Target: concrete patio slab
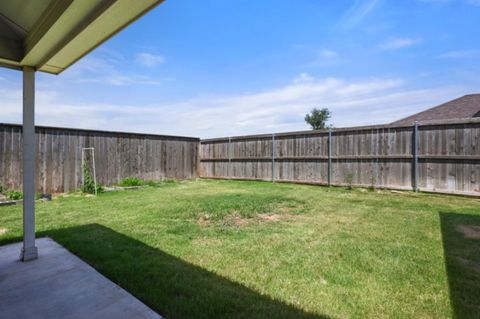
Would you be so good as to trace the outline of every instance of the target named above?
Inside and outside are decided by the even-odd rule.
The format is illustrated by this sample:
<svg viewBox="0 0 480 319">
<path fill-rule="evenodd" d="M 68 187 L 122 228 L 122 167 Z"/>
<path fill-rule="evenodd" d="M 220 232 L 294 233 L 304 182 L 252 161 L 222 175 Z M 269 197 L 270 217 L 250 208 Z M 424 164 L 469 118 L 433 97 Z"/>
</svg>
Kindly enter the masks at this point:
<svg viewBox="0 0 480 319">
<path fill-rule="evenodd" d="M 19 255 L 22 244 L 18 243 L 7 245 L 0 247 L 0 318 L 7 319 L 36 318 L 40 319 L 61 318 L 116 318 L 120 319 L 141 318 L 163 318 L 126 291 L 99 273 L 93 268 L 51 239 L 47 238 L 42 238 L 35 241 L 39 251 L 39 259 L 27 262 L 19 262 Z"/>
</svg>

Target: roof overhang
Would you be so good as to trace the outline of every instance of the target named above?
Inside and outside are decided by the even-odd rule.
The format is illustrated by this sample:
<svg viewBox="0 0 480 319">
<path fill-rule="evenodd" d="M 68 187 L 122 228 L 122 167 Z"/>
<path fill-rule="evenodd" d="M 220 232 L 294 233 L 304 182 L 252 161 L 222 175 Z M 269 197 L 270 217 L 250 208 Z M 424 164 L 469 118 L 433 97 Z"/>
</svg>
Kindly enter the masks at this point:
<svg viewBox="0 0 480 319">
<path fill-rule="evenodd" d="M 20 4 L 18 0 L 0 0 L 0 66 L 18 69 L 28 66 L 47 73 L 59 74 L 85 55 L 163 1 L 164 0 L 22 0 Z"/>
</svg>

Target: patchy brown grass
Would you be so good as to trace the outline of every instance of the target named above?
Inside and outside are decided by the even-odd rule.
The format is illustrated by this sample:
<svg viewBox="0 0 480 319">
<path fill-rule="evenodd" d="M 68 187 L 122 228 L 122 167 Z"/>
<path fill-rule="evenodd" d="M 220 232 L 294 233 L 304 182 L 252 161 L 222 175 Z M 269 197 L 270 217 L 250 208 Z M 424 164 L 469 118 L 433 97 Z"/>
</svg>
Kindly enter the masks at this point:
<svg viewBox="0 0 480 319">
<path fill-rule="evenodd" d="M 282 216 L 278 214 L 257 214 L 257 215 L 261 220 L 268 221 L 278 221 L 282 219 Z"/>
<path fill-rule="evenodd" d="M 206 226 L 210 225 L 212 221 L 211 220 L 210 216 L 207 214 L 203 215 L 197 220 L 197 222 L 198 224 L 202 226 Z"/>
<path fill-rule="evenodd" d="M 258 213 L 253 217 L 241 217 L 238 213 L 234 212 L 219 220 L 215 220 L 211 218 L 208 214 L 203 215 L 197 220 L 197 224 L 205 227 L 215 225 L 219 226 L 240 227 L 259 224 L 265 222 L 272 222 L 289 221 L 298 219 L 300 215 L 296 215 L 283 213 L 282 214 L 274 213 Z"/>
<path fill-rule="evenodd" d="M 198 224 L 205 227 L 213 225 L 236 227 L 246 226 L 254 222 L 253 218 L 241 217 L 238 213 L 234 212 L 230 214 L 219 220 L 212 219 L 211 215 L 206 214 L 201 216 L 197 221 Z"/>
</svg>

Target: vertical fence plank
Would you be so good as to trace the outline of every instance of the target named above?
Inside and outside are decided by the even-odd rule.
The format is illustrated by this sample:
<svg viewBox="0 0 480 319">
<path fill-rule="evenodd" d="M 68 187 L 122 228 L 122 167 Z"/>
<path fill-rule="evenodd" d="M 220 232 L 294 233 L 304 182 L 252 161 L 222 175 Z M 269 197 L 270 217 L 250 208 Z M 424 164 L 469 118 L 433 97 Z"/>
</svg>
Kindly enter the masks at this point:
<svg viewBox="0 0 480 319">
<path fill-rule="evenodd" d="M 272 163 L 271 174 L 271 178 L 272 182 L 275 182 L 275 161 L 276 145 L 275 134 L 272 134 Z"/>
<path fill-rule="evenodd" d="M 231 174 L 231 158 L 232 160 L 231 151 L 231 137 L 229 137 L 228 140 L 228 145 L 227 149 L 228 159 L 227 176 L 230 178 L 232 177 Z"/>
<path fill-rule="evenodd" d="M 418 173 L 418 163 L 419 143 L 418 128 L 418 124 L 417 120 L 414 124 L 413 128 L 413 132 L 412 136 L 413 140 L 412 158 L 413 156 L 412 173 L 412 186 L 414 191 L 417 192 L 419 188 L 418 183 L 419 174 Z"/>
<path fill-rule="evenodd" d="M 331 186 L 332 182 L 332 130 L 333 129 L 329 128 L 328 133 L 328 186 Z"/>
</svg>

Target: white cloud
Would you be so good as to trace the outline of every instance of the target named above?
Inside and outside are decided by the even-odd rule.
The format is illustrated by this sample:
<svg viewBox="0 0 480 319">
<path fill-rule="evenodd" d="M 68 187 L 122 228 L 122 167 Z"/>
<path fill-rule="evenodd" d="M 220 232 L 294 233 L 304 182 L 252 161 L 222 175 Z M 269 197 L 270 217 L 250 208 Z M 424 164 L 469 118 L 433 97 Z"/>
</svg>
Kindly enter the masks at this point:
<svg viewBox="0 0 480 319">
<path fill-rule="evenodd" d="M 419 39 L 409 38 L 391 38 L 379 45 L 379 48 L 383 50 L 393 50 L 400 49 L 412 46 L 419 43 L 420 41 Z"/>
<path fill-rule="evenodd" d="M 313 51 L 314 57 L 306 66 L 309 67 L 321 67 L 330 66 L 334 64 L 336 64 L 340 61 L 339 56 L 339 54 L 335 51 L 328 49 L 324 49 L 322 50 L 317 50 Z"/>
<path fill-rule="evenodd" d="M 340 29 L 349 30 L 353 28 L 362 22 L 375 8 L 379 6 L 382 0 L 355 0 L 353 4 L 345 13 L 337 24 L 336 27 Z"/>
<path fill-rule="evenodd" d="M 121 106 L 112 104 L 66 104 L 61 102 L 58 93 L 46 90 L 39 90 L 37 96 L 37 124 L 46 125 L 165 134 L 210 137 L 301 130 L 308 128 L 303 119 L 305 114 L 313 107 L 328 107 L 333 113 L 332 123 L 337 127 L 386 123 L 467 93 L 465 87 L 440 87 L 428 89 L 409 89 L 404 80 L 389 78 L 367 79 L 354 81 L 336 78 L 317 79 L 307 74 L 302 74 L 289 84 L 281 87 L 249 94 L 198 98 L 167 104 Z M 21 122 L 21 90 L 0 89 L 2 104 L 0 111 L 0 122 Z"/>
<path fill-rule="evenodd" d="M 162 64 L 166 62 L 166 60 L 163 56 L 159 55 L 149 54 L 151 53 L 146 53 L 142 52 L 144 53 L 139 53 L 137 54 L 135 59 L 136 63 L 142 66 L 147 67 L 155 67 Z"/>
<path fill-rule="evenodd" d="M 293 83 L 306 83 L 315 81 L 315 78 L 306 73 L 301 73 L 298 77 L 293 80 Z"/>
<path fill-rule="evenodd" d="M 332 50 L 325 49 L 320 52 L 321 56 L 325 58 L 334 58 L 338 56 L 338 53 Z"/>
<path fill-rule="evenodd" d="M 61 82 L 86 83 L 95 83 L 114 86 L 143 85 L 159 85 L 172 79 L 166 78 L 154 78 L 145 75 L 134 73 L 125 73 L 122 69 L 122 65 L 128 62 L 119 52 L 102 48 L 94 53 L 84 58 L 70 68 L 57 80 L 52 79 L 48 81 L 51 83 L 56 81 Z"/>
<path fill-rule="evenodd" d="M 447 59 L 460 59 L 467 58 L 472 56 L 477 55 L 480 53 L 478 50 L 458 50 L 456 51 L 449 51 L 439 55 L 438 58 Z"/>
</svg>

